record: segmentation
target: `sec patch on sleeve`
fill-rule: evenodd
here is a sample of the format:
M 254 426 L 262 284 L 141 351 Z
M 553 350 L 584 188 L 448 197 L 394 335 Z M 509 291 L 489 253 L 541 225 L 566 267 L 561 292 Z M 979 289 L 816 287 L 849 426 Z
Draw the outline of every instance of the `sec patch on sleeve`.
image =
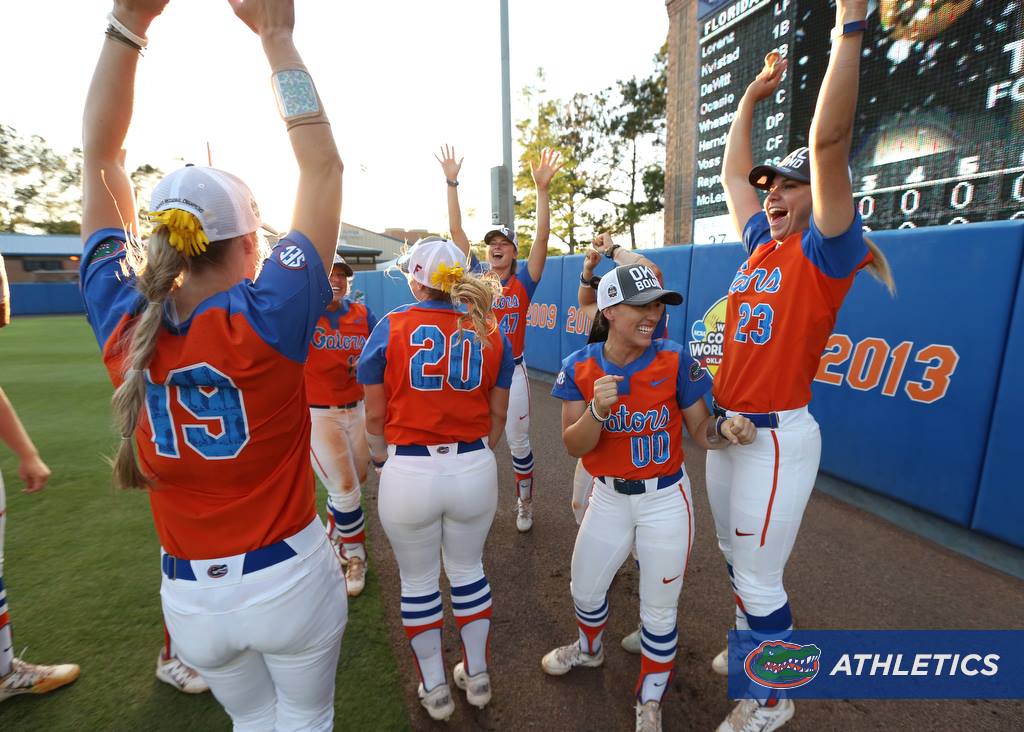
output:
M 560 385 L 564 385 L 566 379 L 564 370 L 559 372 L 559 373 L 556 379 L 556 384 Z
M 295 270 L 303 269 L 306 265 L 306 255 L 298 245 L 289 245 L 276 248 L 273 259 L 283 266 L 288 269 Z

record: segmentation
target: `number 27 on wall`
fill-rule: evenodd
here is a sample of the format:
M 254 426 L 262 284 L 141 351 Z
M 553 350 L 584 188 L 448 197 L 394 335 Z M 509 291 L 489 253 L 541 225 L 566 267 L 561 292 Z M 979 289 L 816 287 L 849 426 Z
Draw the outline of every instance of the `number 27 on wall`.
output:
M 873 337 L 863 339 L 854 346 L 848 335 L 836 333 L 829 338 L 814 381 L 839 386 L 845 381 L 851 388 L 861 391 L 870 391 L 880 386 L 882 395 L 892 397 L 896 395 L 914 345 L 911 341 L 904 341 L 892 348 L 884 339 Z M 959 354 L 951 345 L 931 344 L 918 349 L 913 360 L 926 366 L 919 380 L 906 380 L 902 389 L 911 400 L 919 403 L 930 404 L 941 399 L 947 394 L 952 376 L 959 362 Z M 848 359 L 850 363 L 845 375 L 831 369 L 842 366 Z M 883 381 L 886 363 L 891 358 L 891 363 Z

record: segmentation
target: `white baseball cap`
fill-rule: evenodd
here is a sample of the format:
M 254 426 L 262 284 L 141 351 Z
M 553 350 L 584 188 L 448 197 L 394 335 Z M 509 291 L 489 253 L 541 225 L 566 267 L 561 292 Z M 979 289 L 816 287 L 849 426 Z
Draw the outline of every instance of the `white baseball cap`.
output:
M 184 210 L 196 216 L 210 241 L 219 241 L 254 232 L 261 228 L 259 210 L 252 193 L 248 186 L 236 176 L 218 169 L 200 166 L 186 166 L 167 175 L 156 186 L 151 197 L 149 210 L 154 213 L 171 209 Z
M 597 302 L 599 310 L 621 303 L 640 306 L 659 300 L 668 305 L 680 305 L 683 300 L 682 295 L 675 291 L 663 289 L 653 270 L 645 264 L 620 265 L 606 274 L 601 279 L 598 287 Z
M 353 271 L 351 267 L 341 255 L 336 252 L 333 259 L 332 268 L 336 267 L 340 267 L 343 272 L 349 277 L 353 276 Z
M 442 265 L 449 269 L 456 266 L 460 266 L 469 271 L 468 257 L 452 241 L 438 237 L 429 237 L 417 241 L 403 257 L 399 259 L 399 266 L 419 283 L 428 287 L 437 288 L 432 282 L 433 276 Z

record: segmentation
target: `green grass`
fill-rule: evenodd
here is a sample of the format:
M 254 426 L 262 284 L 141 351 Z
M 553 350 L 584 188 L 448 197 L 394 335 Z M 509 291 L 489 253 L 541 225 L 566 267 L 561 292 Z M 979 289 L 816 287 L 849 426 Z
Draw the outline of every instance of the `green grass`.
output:
M 5 476 L 8 505 L 4 568 L 16 653 L 27 647 L 26 659 L 41 663 L 77 662 L 82 668 L 81 678 L 73 685 L 44 696 L 24 695 L 0 704 L 0 730 L 189 730 L 193 732 L 230 729 L 229 719 L 211 695 L 187 696 L 154 679 L 155 659 L 163 641 L 159 594 L 158 546 L 146 494 L 113 490 L 105 458 L 115 447 L 109 407 L 111 388 L 94 338 L 83 317 L 19 318 L 0 333 L 0 381 L 53 474 L 47 490 L 35 495 L 21 494 L 15 457 L 0 443 L 0 468 Z M 336 725 L 339 730 L 408 729 L 409 722 L 402 704 L 394 656 L 389 644 L 376 577 L 371 570 L 364 594 L 351 603 L 336 684 Z M 322 487 L 317 505 L 323 505 Z

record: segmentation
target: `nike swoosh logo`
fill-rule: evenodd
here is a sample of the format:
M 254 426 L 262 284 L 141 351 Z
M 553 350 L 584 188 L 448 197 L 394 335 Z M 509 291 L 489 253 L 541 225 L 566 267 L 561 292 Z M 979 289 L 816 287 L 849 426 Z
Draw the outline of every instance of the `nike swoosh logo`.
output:
M 667 377 L 654 381 L 650 382 L 652 387 L 656 387 L 668 379 L 668 377 Z
M 662 581 L 665 584 L 669 584 L 679 578 L 682 575 L 678 575 L 670 579 L 666 578 L 663 578 Z
M 658 687 L 664 686 L 664 682 L 654 682 L 653 685 L 656 688 L 660 688 Z
M 745 532 L 741 532 L 737 529 L 735 529 L 735 535 L 739 537 L 748 536 L 753 536 L 754 534 L 753 532 L 749 533 Z
M 529 415 L 528 413 L 527 415 L 523 415 L 517 418 L 520 420 L 522 420 L 528 417 Z

